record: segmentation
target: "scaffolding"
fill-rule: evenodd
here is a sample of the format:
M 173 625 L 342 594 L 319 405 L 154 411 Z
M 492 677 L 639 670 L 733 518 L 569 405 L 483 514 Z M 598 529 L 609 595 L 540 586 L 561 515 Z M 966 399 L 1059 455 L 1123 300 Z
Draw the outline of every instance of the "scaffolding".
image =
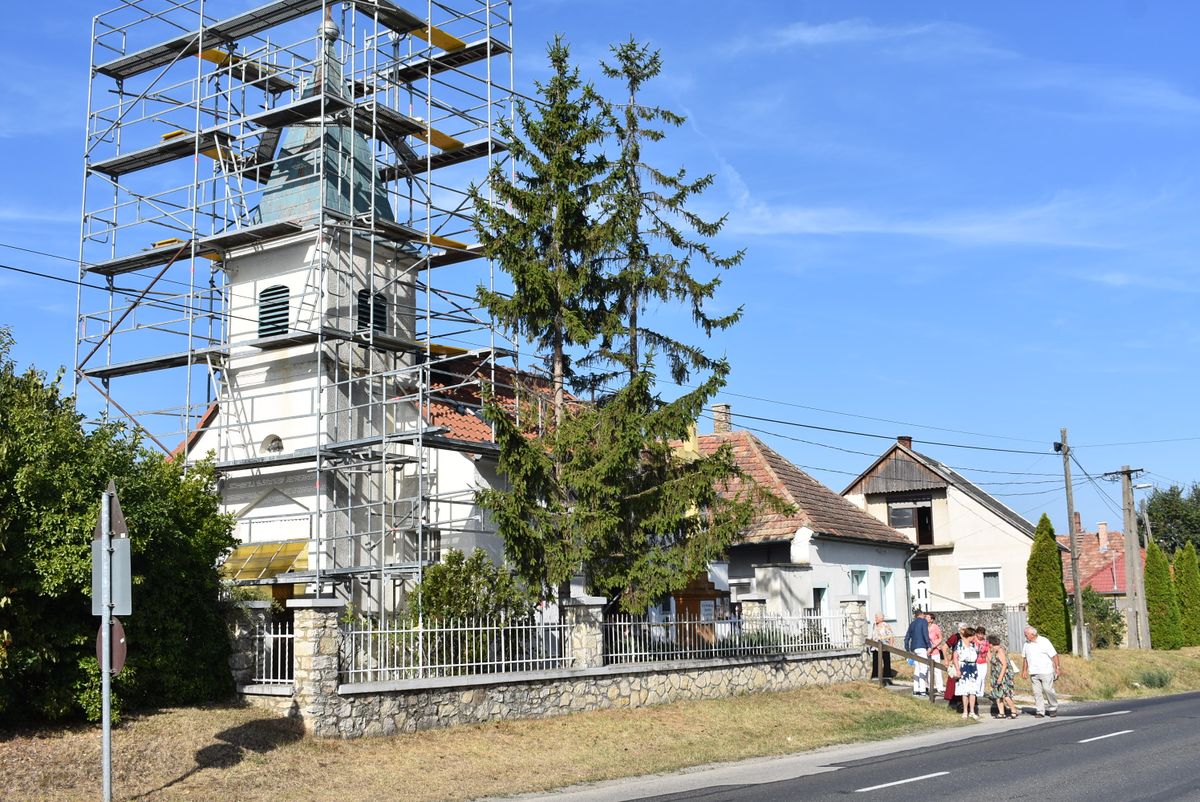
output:
M 512 115 L 512 0 L 425 0 L 419 14 L 390 0 L 275 0 L 247 12 L 237 0 L 127 0 L 93 19 L 80 248 L 75 378 L 83 409 L 127 421 L 165 452 L 195 459 L 214 453 L 226 511 L 236 515 L 242 563 L 270 552 L 254 582 L 343 595 L 366 613 L 392 609 L 444 547 L 460 544 L 483 524 L 468 483 L 447 479 L 449 454 L 496 455 L 490 431 L 456 424 L 477 418 L 480 386 L 516 374 L 497 363 L 515 354 L 474 300 L 477 286 L 496 287 L 492 266 L 473 243 L 471 186 L 483 186 L 488 169 L 507 169 L 498 126 Z

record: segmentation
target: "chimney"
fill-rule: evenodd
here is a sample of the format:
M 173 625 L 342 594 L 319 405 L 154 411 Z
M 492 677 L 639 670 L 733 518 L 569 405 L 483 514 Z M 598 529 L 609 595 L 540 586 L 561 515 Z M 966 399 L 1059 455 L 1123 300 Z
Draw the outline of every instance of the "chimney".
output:
M 713 430 L 714 434 L 727 433 L 731 432 L 731 413 L 729 404 L 714 404 L 712 407 L 713 421 Z
M 911 436 L 906 435 L 902 435 L 897 437 L 897 443 L 911 451 L 913 444 Z
M 1081 514 L 1077 510 L 1074 514 L 1074 532 L 1079 533 L 1083 531 L 1081 523 Z
M 1108 531 L 1106 522 L 1101 522 L 1097 524 L 1097 532 L 1099 537 L 1105 541 L 1107 541 L 1107 537 Z

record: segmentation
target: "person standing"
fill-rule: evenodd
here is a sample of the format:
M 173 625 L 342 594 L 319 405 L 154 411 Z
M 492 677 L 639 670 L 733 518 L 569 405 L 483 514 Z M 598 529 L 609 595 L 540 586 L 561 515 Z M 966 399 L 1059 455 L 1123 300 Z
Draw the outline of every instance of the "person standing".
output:
M 1013 673 L 1008 654 L 998 635 L 988 635 L 987 640 L 990 645 L 991 660 L 989 673 L 991 678 L 988 694 L 996 703 L 998 711 L 994 718 L 1005 718 L 1006 714 L 1011 718 L 1016 719 L 1019 714 L 1013 696 Z
M 913 618 L 905 634 L 904 643 L 905 650 L 912 652 L 923 658 L 927 658 L 931 644 L 928 631 L 928 623 L 924 617 L 924 612 L 918 609 L 913 611 Z M 924 695 L 928 690 L 928 677 L 929 667 L 925 662 L 915 661 L 913 665 L 913 685 L 912 694 L 917 695 Z
M 871 634 L 872 639 L 893 647 L 895 636 L 893 628 L 886 622 L 882 613 L 876 613 L 874 617 L 874 624 Z M 886 650 L 877 650 L 882 652 L 881 657 L 883 676 L 885 684 L 891 684 L 891 676 L 890 653 Z M 872 659 L 872 679 L 878 679 L 880 663 L 877 659 Z
M 982 691 L 981 673 L 978 669 L 975 629 L 968 627 L 962 631 L 962 637 L 958 644 L 954 653 L 953 664 L 956 670 L 956 694 L 962 697 L 963 705 L 962 717 L 978 720 L 977 707 L 977 697 Z
M 943 663 L 943 657 L 944 641 L 942 629 L 936 620 L 936 614 L 926 611 L 925 615 L 928 622 L 929 637 L 931 644 L 929 653 L 932 660 L 936 663 Z M 933 669 L 933 679 L 935 686 L 935 692 L 939 695 L 943 695 L 945 690 L 945 674 L 941 671 Z
M 1039 718 L 1046 716 L 1054 717 L 1057 713 L 1058 702 L 1053 684 L 1060 674 L 1060 658 L 1052 643 L 1045 637 L 1039 635 L 1035 627 L 1026 627 L 1024 633 L 1026 641 L 1022 653 L 1023 659 L 1022 678 L 1031 680 L 1035 704 L 1035 716 Z

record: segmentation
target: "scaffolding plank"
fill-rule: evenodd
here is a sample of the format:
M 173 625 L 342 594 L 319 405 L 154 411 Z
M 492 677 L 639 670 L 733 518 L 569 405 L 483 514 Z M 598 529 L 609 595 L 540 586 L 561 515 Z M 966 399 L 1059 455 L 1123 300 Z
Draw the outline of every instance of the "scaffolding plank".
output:
M 320 9 L 325 0 L 275 0 L 260 7 L 211 25 L 202 30 L 205 47 L 218 43 L 232 43 L 239 39 L 290 21 Z M 113 78 L 122 80 L 170 63 L 184 56 L 199 55 L 202 32 L 198 30 L 112 60 L 95 68 L 97 72 Z
M 237 80 L 248 85 L 259 86 L 271 94 L 280 94 L 296 89 L 295 84 L 279 76 L 276 71 L 266 64 L 242 57 L 234 53 L 214 48 L 201 51 L 199 57 L 214 64 Z
M 470 64 L 484 60 L 492 56 L 504 54 L 511 52 L 508 46 L 496 40 L 484 40 L 471 43 L 460 49 L 422 57 L 382 72 L 383 77 L 398 84 L 410 84 L 446 71 L 459 69 Z
M 164 265 L 180 254 L 180 259 L 186 259 L 189 254 L 190 243 L 175 242 L 170 244 L 115 258 L 91 265 L 87 268 L 88 272 L 108 276 L 114 276 L 132 272 L 146 268 Z
M 224 352 L 220 346 L 212 347 L 174 354 L 160 355 L 92 368 L 84 368 L 81 373 L 86 376 L 103 380 L 120 376 L 124 376 L 201 364 L 206 364 L 208 356 L 220 356 Z
M 198 151 L 204 153 L 218 146 L 228 148 L 232 139 L 226 132 L 215 130 L 208 130 L 196 135 L 183 135 L 165 139 L 153 145 L 96 162 L 90 165 L 91 170 L 116 178 L 126 174 L 191 156 Z
M 462 163 L 487 156 L 489 152 L 496 153 L 508 150 L 502 142 L 494 141 L 486 140 L 467 144 L 458 149 L 430 154 L 428 158 L 421 156 L 407 159 L 399 164 L 383 167 L 379 174 L 380 180 L 384 183 L 424 173 L 427 169 L 434 170 Z
M 470 260 L 483 256 L 482 246 L 474 244 L 462 249 L 448 249 L 441 253 L 432 255 L 428 261 L 429 268 L 437 268 Z
M 326 115 L 337 113 L 350 107 L 350 101 L 327 93 L 315 95 L 284 105 L 262 111 L 244 118 L 245 122 L 263 128 L 275 128 L 320 118 L 323 110 Z
M 355 107 L 354 114 L 357 128 L 364 133 L 374 130 L 388 140 L 400 140 L 409 135 L 424 135 L 427 127 L 419 121 L 393 109 L 382 103 L 372 100 Z
M 201 238 L 198 242 L 199 247 L 206 251 L 212 250 L 221 251 L 301 232 L 304 228 L 302 224 L 296 221 L 277 221 L 239 229 L 235 229 Z
M 287 465 L 314 461 L 317 456 L 316 448 L 308 447 L 285 454 L 272 454 L 252 457 L 239 460 L 228 460 L 215 463 L 214 468 L 221 471 L 230 471 L 244 468 Z

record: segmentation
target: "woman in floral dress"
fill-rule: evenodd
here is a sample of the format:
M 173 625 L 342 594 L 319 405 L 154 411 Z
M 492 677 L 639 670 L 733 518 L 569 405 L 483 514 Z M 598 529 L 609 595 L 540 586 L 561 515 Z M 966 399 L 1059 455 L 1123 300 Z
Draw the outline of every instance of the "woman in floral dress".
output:
M 974 628 L 968 627 L 962 631 L 963 637 L 955 648 L 953 663 L 957 677 L 954 692 L 963 699 L 963 718 L 972 718 L 978 720 L 977 707 L 977 697 L 983 693 L 982 682 L 982 674 L 976 661 L 978 656 Z
M 1013 699 L 1013 674 L 1007 653 L 1001 644 L 1000 638 L 996 635 L 990 635 L 987 639 L 990 646 L 990 688 L 987 695 L 997 703 L 998 713 L 995 718 L 1006 718 L 1006 705 L 1008 710 L 1007 717 L 1015 719 L 1020 715 Z

